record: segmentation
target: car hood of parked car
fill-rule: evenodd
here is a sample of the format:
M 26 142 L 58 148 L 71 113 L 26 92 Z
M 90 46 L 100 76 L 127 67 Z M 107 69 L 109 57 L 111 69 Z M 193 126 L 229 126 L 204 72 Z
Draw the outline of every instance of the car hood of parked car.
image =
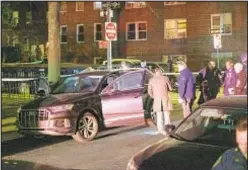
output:
M 172 138 L 162 140 L 157 143 L 146 148 L 134 156 L 129 162 L 128 166 L 133 165 L 140 168 L 138 170 L 150 169 L 163 170 L 183 170 L 187 169 L 194 170 L 210 170 L 213 165 L 217 159 L 227 148 L 219 147 L 217 146 L 194 143 L 176 140 Z
M 36 109 L 40 107 L 46 107 L 58 105 L 67 104 L 71 104 L 83 99 L 88 99 L 86 98 L 91 97 L 95 94 L 92 92 L 85 92 L 83 93 L 68 93 L 54 94 L 50 94 L 46 96 L 42 97 L 40 97 L 22 106 L 23 109 Z

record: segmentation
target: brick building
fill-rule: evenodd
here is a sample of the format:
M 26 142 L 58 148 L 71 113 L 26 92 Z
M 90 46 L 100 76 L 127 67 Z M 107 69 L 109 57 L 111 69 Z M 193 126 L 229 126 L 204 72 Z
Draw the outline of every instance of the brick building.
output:
M 219 56 L 222 66 L 225 58 L 233 58 L 235 61 L 242 53 L 247 51 L 247 2 L 151 2 L 121 2 L 121 7 L 113 11 L 114 15 L 112 21 L 117 22 L 118 28 L 118 40 L 112 42 L 113 46 L 113 58 L 137 58 L 149 61 L 163 61 L 181 59 L 185 59 L 192 70 L 197 70 L 204 65 L 209 58 L 216 58 L 217 54 L 213 46 L 213 31 L 222 30 L 222 47 L 219 51 Z M 62 1 L 60 15 L 61 49 L 62 61 L 74 61 L 82 63 L 96 63 L 106 59 L 106 49 L 99 49 L 98 40 L 105 40 L 104 33 L 104 27 L 105 17 L 100 16 L 101 10 L 101 2 L 66 2 Z M 19 44 L 22 48 L 23 61 L 34 52 L 35 46 L 39 45 L 43 57 L 45 54 L 45 45 L 47 41 L 47 22 L 46 18 L 47 8 L 47 2 L 36 2 L 13 2 L 12 7 L 15 13 L 18 12 L 18 23 L 14 32 L 18 32 L 18 34 L 4 37 L 6 43 L 10 43 L 14 45 Z M 27 21 L 28 16 L 31 10 L 31 22 Z M 7 27 L 3 26 L 2 31 L 8 32 Z
M 113 43 L 113 57 L 123 57 L 138 58 L 144 60 L 165 61 L 169 59 L 176 59 L 181 58 L 186 60 L 190 68 L 197 70 L 204 65 L 209 58 L 216 58 L 216 51 L 213 46 L 213 31 L 222 30 L 222 47 L 219 51 L 219 55 L 222 66 L 224 58 L 230 58 L 237 59 L 242 53 L 247 51 L 247 2 L 134 2 L 126 2 L 124 7 L 114 12 L 114 16 L 113 20 L 117 22 L 118 26 L 118 41 Z M 66 41 L 62 42 L 62 53 L 64 56 L 70 54 L 85 62 L 93 62 L 95 57 L 102 57 L 106 59 L 105 51 L 98 48 L 98 40 L 104 40 L 104 17 L 100 17 L 99 2 L 63 2 L 61 16 L 61 31 L 62 35 Z
M 14 47 L 14 49 L 18 49 L 20 51 L 21 59 L 24 63 L 30 60 L 39 60 L 45 56 L 45 47 L 47 40 L 47 20 L 46 16 L 47 8 L 47 2 L 36 2 L 32 1 L 28 2 L 29 1 L 23 2 L 8 2 L 4 1 L 6 2 L 1 2 L 2 14 L 2 47 Z M 9 18 L 6 16 L 10 16 Z

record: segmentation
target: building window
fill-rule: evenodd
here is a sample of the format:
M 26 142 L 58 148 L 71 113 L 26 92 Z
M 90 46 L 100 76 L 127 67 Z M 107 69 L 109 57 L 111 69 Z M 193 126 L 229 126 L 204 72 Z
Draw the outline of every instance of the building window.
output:
M 146 2 L 126 2 L 125 5 L 126 10 L 127 9 L 140 8 L 145 8 L 146 6 Z
M 84 2 L 76 2 L 76 11 L 84 11 Z
M 67 3 L 62 1 L 61 4 L 60 11 L 62 12 L 66 12 L 67 10 Z
M 102 2 L 94 2 L 93 5 L 94 5 L 94 9 L 97 10 L 102 8 Z
M 31 24 L 32 20 L 32 15 L 31 11 L 27 11 L 29 12 L 26 12 L 26 24 Z
M 97 23 L 95 24 L 94 25 L 94 40 L 97 41 L 102 40 L 103 39 L 102 32 L 102 24 Z
M 61 42 L 63 44 L 67 43 L 67 27 L 68 26 L 64 25 L 60 27 L 60 30 Z
M 214 53 L 212 53 L 211 56 L 212 60 L 216 61 L 216 65 L 217 63 L 217 57 L 219 58 L 219 63 L 220 69 L 226 68 L 225 67 L 225 62 L 228 58 L 229 59 L 233 57 L 232 54 L 232 52 L 220 52 L 219 51 L 218 56 L 216 52 Z
M 145 22 L 136 22 L 134 23 L 127 23 L 126 39 L 129 40 L 147 40 L 147 23 Z
M 177 5 L 186 4 L 186 2 L 179 2 L 175 1 L 172 1 L 168 2 L 164 2 L 165 7 L 166 6 L 171 5 Z
M 17 36 L 13 36 L 13 37 L 12 41 L 13 39 L 12 44 L 14 47 L 18 44 L 19 44 L 19 37 Z M 26 40 L 25 41 L 26 43 Z
M 186 38 L 187 36 L 187 24 L 186 19 L 169 19 L 165 20 L 165 39 L 173 39 Z
M 226 13 L 222 14 L 215 14 L 211 15 L 211 33 L 214 34 L 214 33 L 219 34 L 217 33 L 226 34 L 232 34 L 232 14 L 230 13 Z
M 24 51 L 29 51 L 29 39 L 26 37 L 24 37 Z
M 13 11 L 12 22 L 13 26 L 17 26 L 19 23 L 19 12 L 17 11 Z
M 77 24 L 77 30 L 76 34 L 77 38 L 77 43 L 81 43 L 84 42 L 84 25 L 82 24 Z

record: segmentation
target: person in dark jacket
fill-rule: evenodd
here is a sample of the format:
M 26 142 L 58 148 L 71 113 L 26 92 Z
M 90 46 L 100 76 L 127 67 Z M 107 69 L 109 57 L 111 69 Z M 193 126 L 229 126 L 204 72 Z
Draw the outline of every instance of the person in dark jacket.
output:
M 229 58 L 226 62 L 226 68 L 227 70 L 225 71 L 224 78 L 224 95 L 226 96 L 230 95 L 234 95 L 234 91 L 236 86 L 237 81 L 237 77 L 236 73 L 234 69 L 234 64 L 232 60 L 230 59 Z
M 247 117 L 244 117 L 246 118 L 239 120 L 241 121 L 237 124 L 236 131 L 236 142 L 238 146 L 238 147 L 230 149 L 225 152 L 219 157 L 215 163 L 212 168 L 212 170 L 247 170 Z
M 198 79 L 200 86 L 201 93 L 199 98 L 198 103 L 199 105 L 209 100 L 216 98 L 217 94 L 219 93 L 220 87 L 222 83 L 222 78 L 221 71 L 217 68 L 216 67 L 216 62 L 211 60 L 211 61 L 208 62 L 208 66 L 204 68 L 199 72 Z
M 184 117 L 186 117 L 192 113 L 192 107 L 195 97 L 195 82 L 194 77 L 192 73 L 189 69 L 184 62 L 180 61 L 178 62 L 177 62 L 179 73 L 180 71 L 180 74 L 177 81 L 178 81 L 179 102 L 180 103 L 182 104 L 182 106 Z

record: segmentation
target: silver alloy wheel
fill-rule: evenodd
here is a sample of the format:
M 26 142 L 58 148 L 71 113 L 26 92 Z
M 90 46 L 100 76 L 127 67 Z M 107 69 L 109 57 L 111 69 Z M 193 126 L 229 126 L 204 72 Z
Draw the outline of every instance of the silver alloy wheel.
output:
M 78 126 L 78 130 L 81 136 L 82 136 L 86 139 L 88 139 L 92 138 L 92 135 L 94 135 L 96 129 L 96 125 L 94 121 L 94 118 L 92 116 L 84 115 L 79 121 Z

